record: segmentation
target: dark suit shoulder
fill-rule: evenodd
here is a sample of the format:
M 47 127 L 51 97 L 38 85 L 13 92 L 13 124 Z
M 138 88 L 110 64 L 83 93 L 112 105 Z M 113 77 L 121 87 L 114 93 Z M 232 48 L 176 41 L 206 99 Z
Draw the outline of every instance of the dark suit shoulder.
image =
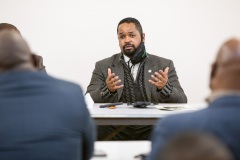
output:
M 82 90 L 80 86 L 80 85 L 77 84 L 73 82 L 63 80 L 49 76 L 50 79 L 52 79 L 51 81 L 55 83 L 53 84 L 57 86 L 55 87 L 59 87 L 59 89 L 68 90 L 70 90 L 74 92 L 74 91 L 79 92 L 79 91 L 82 92 Z
M 111 56 L 112 57 L 105 58 L 101 60 L 96 62 L 97 63 L 103 64 L 107 63 L 111 63 L 120 57 L 120 53 L 118 53 Z
M 172 60 L 165 58 L 152 54 L 149 54 L 148 52 L 148 57 L 153 61 L 159 61 L 170 62 L 168 63 L 172 62 Z
M 174 115 L 169 116 L 160 121 L 161 126 L 165 126 L 169 131 L 173 133 L 177 133 L 183 131 L 195 129 L 206 130 L 211 130 L 214 128 L 215 120 L 217 119 L 221 119 L 221 114 L 215 114 L 218 113 L 222 111 L 218 111 L 218 108 L 214 108 L 208 107 L 209 108 L 202 109 L 198 111 L 191 113 L 185 113 Z M 212 124 L 208 123 L 211 122 Z
M 10 72 L 0 77 L 0 82 L 3 81 L 8 81 L 8 85 L 9 84 L 15 83 L 19 85 L 24 85 L 37 87 L 36 86 L 43 88 L 53 89 L 58 91 L 63 90 L 63 92 L 68 91 L 77 92 L 81 91 L 82 92 L 80 85 L 76 84 L 76 83 L 59 79 L 42 72 L 37 71 L 31 72 L 33 71 L 17 71 L 12 73 Z M 16 83 L 16 79 L 18 82 Z

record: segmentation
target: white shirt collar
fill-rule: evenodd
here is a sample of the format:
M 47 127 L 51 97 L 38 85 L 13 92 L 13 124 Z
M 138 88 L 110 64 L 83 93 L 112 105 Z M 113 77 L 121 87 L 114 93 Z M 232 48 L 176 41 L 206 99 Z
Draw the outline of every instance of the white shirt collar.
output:
M 127 64 L 128 62 L 130 59 L 130 58 L 123 54 L 124 60 Z
M 131 73 L 134 79 L 135 82 L 137 75 L 140 63 L 138 63 L 134 65 L 131 69 Z M 125 63 L 127 63 L 127 65 L 133 66 L 132 65 L 131 61 L 129 61 L 130 59 L 130 58 L 123 54 L 124 59 Z M 129 64 L 128 63 L 129 62 Z

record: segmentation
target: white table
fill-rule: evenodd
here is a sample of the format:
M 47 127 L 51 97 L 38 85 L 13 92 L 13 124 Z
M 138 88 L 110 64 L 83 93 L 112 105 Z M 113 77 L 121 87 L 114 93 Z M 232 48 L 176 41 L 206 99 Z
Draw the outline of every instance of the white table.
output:
M 97 153 L 102 152 L 106 154 L 106 157 L 99 157 L 95 156 L 90 160 L 140 160 L 140 158 L 133 158 L 137 155 L 143 154 L 147 154 L 150 152 L 151 146 L 151 142 L 149 141 L 96 141 L 95 144 L 95 153 Z
M 205 103 L 197 104 L 174 104 L 164 103 L 157 105 L 151 105 L 146 107 L 148 108 L 135 108 L 131 105 L 124 104 L 118 106 L 117 105 L 115 109 L 104 108 L 100 108 L 98 107 L 102 104 L 98 103 L 94 104 L 92 108 L 89 108 L 92 117 L 95 121 L 96 126 L 97 125 L 155 125 L 157 120 L 166 116 L 174 114 L 190 112 L 193 112 L 203 108 L 207 106 L 206 105 Z M 185 109 L 170 111 L 160 110 L 161 107 L 184 107 Z

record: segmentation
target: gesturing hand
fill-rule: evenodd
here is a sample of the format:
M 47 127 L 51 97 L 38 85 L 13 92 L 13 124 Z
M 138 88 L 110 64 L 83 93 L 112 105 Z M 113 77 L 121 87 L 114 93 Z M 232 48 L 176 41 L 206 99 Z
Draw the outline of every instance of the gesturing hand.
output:
M 115 73 L 111 73 L 111 69 L 109 67 L 108 69 L 108 75 L 106 80 L 106 84 L 108 88 L 108 90 L 112 93 L 116 92 L 117 90 L 118 89 L 123 87 L 123 85 L 118 85 L 121 81 L 118 76 L 115 76 Z
M 158 71 L 160 72 L 155 72 L 154 75 L 151 75 L 152 80 L 149 80 L 149 82 L 155 86 L 160 90 L 167 84 L 168 80 L 168 73 L 169 67 L 167 67 L 164 71 L 164 72 L 161 70 Z

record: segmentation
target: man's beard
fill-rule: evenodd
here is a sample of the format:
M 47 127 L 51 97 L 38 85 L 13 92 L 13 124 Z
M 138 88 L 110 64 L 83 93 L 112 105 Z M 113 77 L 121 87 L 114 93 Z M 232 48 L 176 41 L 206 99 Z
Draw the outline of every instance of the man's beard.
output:
M 126 56 L 130 58 L 135 54 L 136 48 L 134 45 L 130 45 L 133 47 L 133 50 L 131 50 L 125 49 L 125 46 L 130 44 L 127 44 L 123 46 L 123 52 Z

